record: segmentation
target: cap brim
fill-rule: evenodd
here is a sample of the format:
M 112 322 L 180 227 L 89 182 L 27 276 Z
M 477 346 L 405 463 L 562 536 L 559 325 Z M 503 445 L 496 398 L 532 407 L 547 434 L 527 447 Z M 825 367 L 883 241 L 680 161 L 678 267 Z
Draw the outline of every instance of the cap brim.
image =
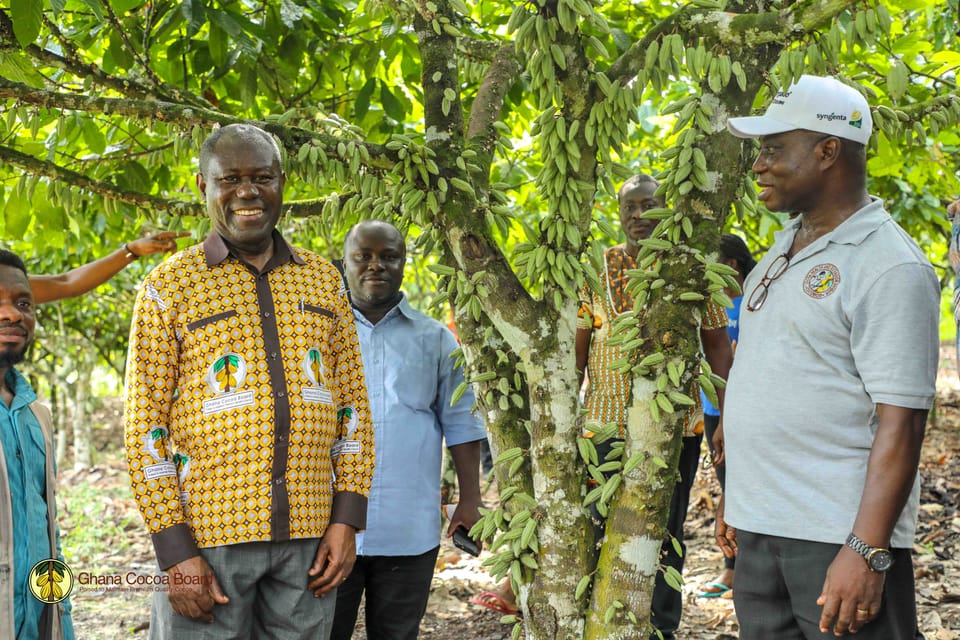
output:
M 729 118 L 726 124 L 730 133 L 739 138 L 752 138 L 782 133 L 794 130 L 798 128 L 795 124 L 786 123 L 767 116 L 753 116 L 751 117 L 745 117 Z

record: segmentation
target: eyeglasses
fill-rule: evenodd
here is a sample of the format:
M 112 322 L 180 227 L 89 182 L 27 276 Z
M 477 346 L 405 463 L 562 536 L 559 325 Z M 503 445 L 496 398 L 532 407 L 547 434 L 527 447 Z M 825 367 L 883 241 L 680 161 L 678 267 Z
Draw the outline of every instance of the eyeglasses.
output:
M 789 265 L 789 256 L 785 253 L 776 257 L 767 269 L 765 274 L 749 296 L 747 303 L 747 310 L 753 312 L 758 311 L 763 305 L 767 297 L 770 284 L 782 275 L 787 269 Z

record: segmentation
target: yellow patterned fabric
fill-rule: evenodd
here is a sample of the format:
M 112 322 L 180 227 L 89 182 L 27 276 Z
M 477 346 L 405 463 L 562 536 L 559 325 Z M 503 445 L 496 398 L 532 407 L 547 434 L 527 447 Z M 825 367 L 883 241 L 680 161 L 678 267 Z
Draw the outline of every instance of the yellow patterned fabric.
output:
M 589 437 L 609 423 L 619 424 L 621 438 L 626 424 L 626 412 L 630 397 L 630 376 L 609 369 L 609 365 L 623 357 L 620 346 L 609 344 L 611 322 L 616 316 L 633 308 L 633 300 L 624 290 L 629 279 L 625 271 L 638 268 L 636 260 L 627 253 L 622 244 L 605 251 L 605 270 L 600 275 L 601 295 L 586 286 L 582 289 L 577 328 L 592 331 L 587 366 L 588 384 L 584 399 L 583 433 Z M 684 436 L 691 436 L 703 432 L 702 409 L 698 384 L 695 380 L 688 393 L 695 401 L 695 405 L 690 407 L 684 417 Z M 727 327 L 727 317 L 724 308 L 708 301 L 702 311 L 701 328 L 707 330 Z
M 205 243 L 176 254 L 151 272 L 139 290 L 132 324 L 126 378 L 125 437 L 131 481 L 136 501 L 152 536 L 162 568 L 192 555 L 182 527 L 186 524 L 198 548 L 246 542 L 321 537 L 331 519 L 363 528 L 374 463 L 374 440 L 354 319 L 339 272 L 327 260 L 304 250 L 294 250 L 275 233 L 275 255 L 260 274 L 227 252 L 222 240 L 215 232 Z

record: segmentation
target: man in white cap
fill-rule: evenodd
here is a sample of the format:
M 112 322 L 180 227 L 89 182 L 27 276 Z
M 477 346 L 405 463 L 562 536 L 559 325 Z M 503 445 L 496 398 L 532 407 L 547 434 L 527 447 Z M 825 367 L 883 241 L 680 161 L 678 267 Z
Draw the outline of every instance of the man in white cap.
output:
M 745 282 L 738 348 L 727 389 L 724 418 L 727 476 L 725 504 L 718 514 L 717 537 L 726 554 L 738 553 L 734 595 L 742 640 L 809 639 L 856 633 L 859 639 L 913 640 L 917 628 L 911 555 L 918 503 L 917 469 L 927 414 L 934 396 L 938 353 L 939 285 L 926 256 L 867 191 L 865 148 L 873 126 L 868 104 L 858 91 L 832 78 L 805 76 L 778 94 L 763 116 L 728 119 L 728 128 L 736 137 L 759 138 L 760 150 L 753 167 L 760 190 L 759 199 L 771 210 L 795 214 Z

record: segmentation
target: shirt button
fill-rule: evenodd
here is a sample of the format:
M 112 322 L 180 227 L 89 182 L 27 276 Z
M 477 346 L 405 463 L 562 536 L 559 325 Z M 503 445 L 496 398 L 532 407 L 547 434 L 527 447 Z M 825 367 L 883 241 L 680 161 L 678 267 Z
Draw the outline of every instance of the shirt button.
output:
M 279 478 L 275 480 L 275 484 L 278 485 L 284 484 L 282 483 L 284 482 L 283 478 Z
M 271 352 L 270 356 L 272 360 L 273 359 L 276 359 L 277 355 L 276 352 Z
M 285 396 L 285 393 L 281 391 L 276 393 L 276 397 L 280 397 L 281 398 Z
M 265 318 L 269 318 L 271 314 L 269 313 L 271 312 L 263 312 L 262 316 Z

